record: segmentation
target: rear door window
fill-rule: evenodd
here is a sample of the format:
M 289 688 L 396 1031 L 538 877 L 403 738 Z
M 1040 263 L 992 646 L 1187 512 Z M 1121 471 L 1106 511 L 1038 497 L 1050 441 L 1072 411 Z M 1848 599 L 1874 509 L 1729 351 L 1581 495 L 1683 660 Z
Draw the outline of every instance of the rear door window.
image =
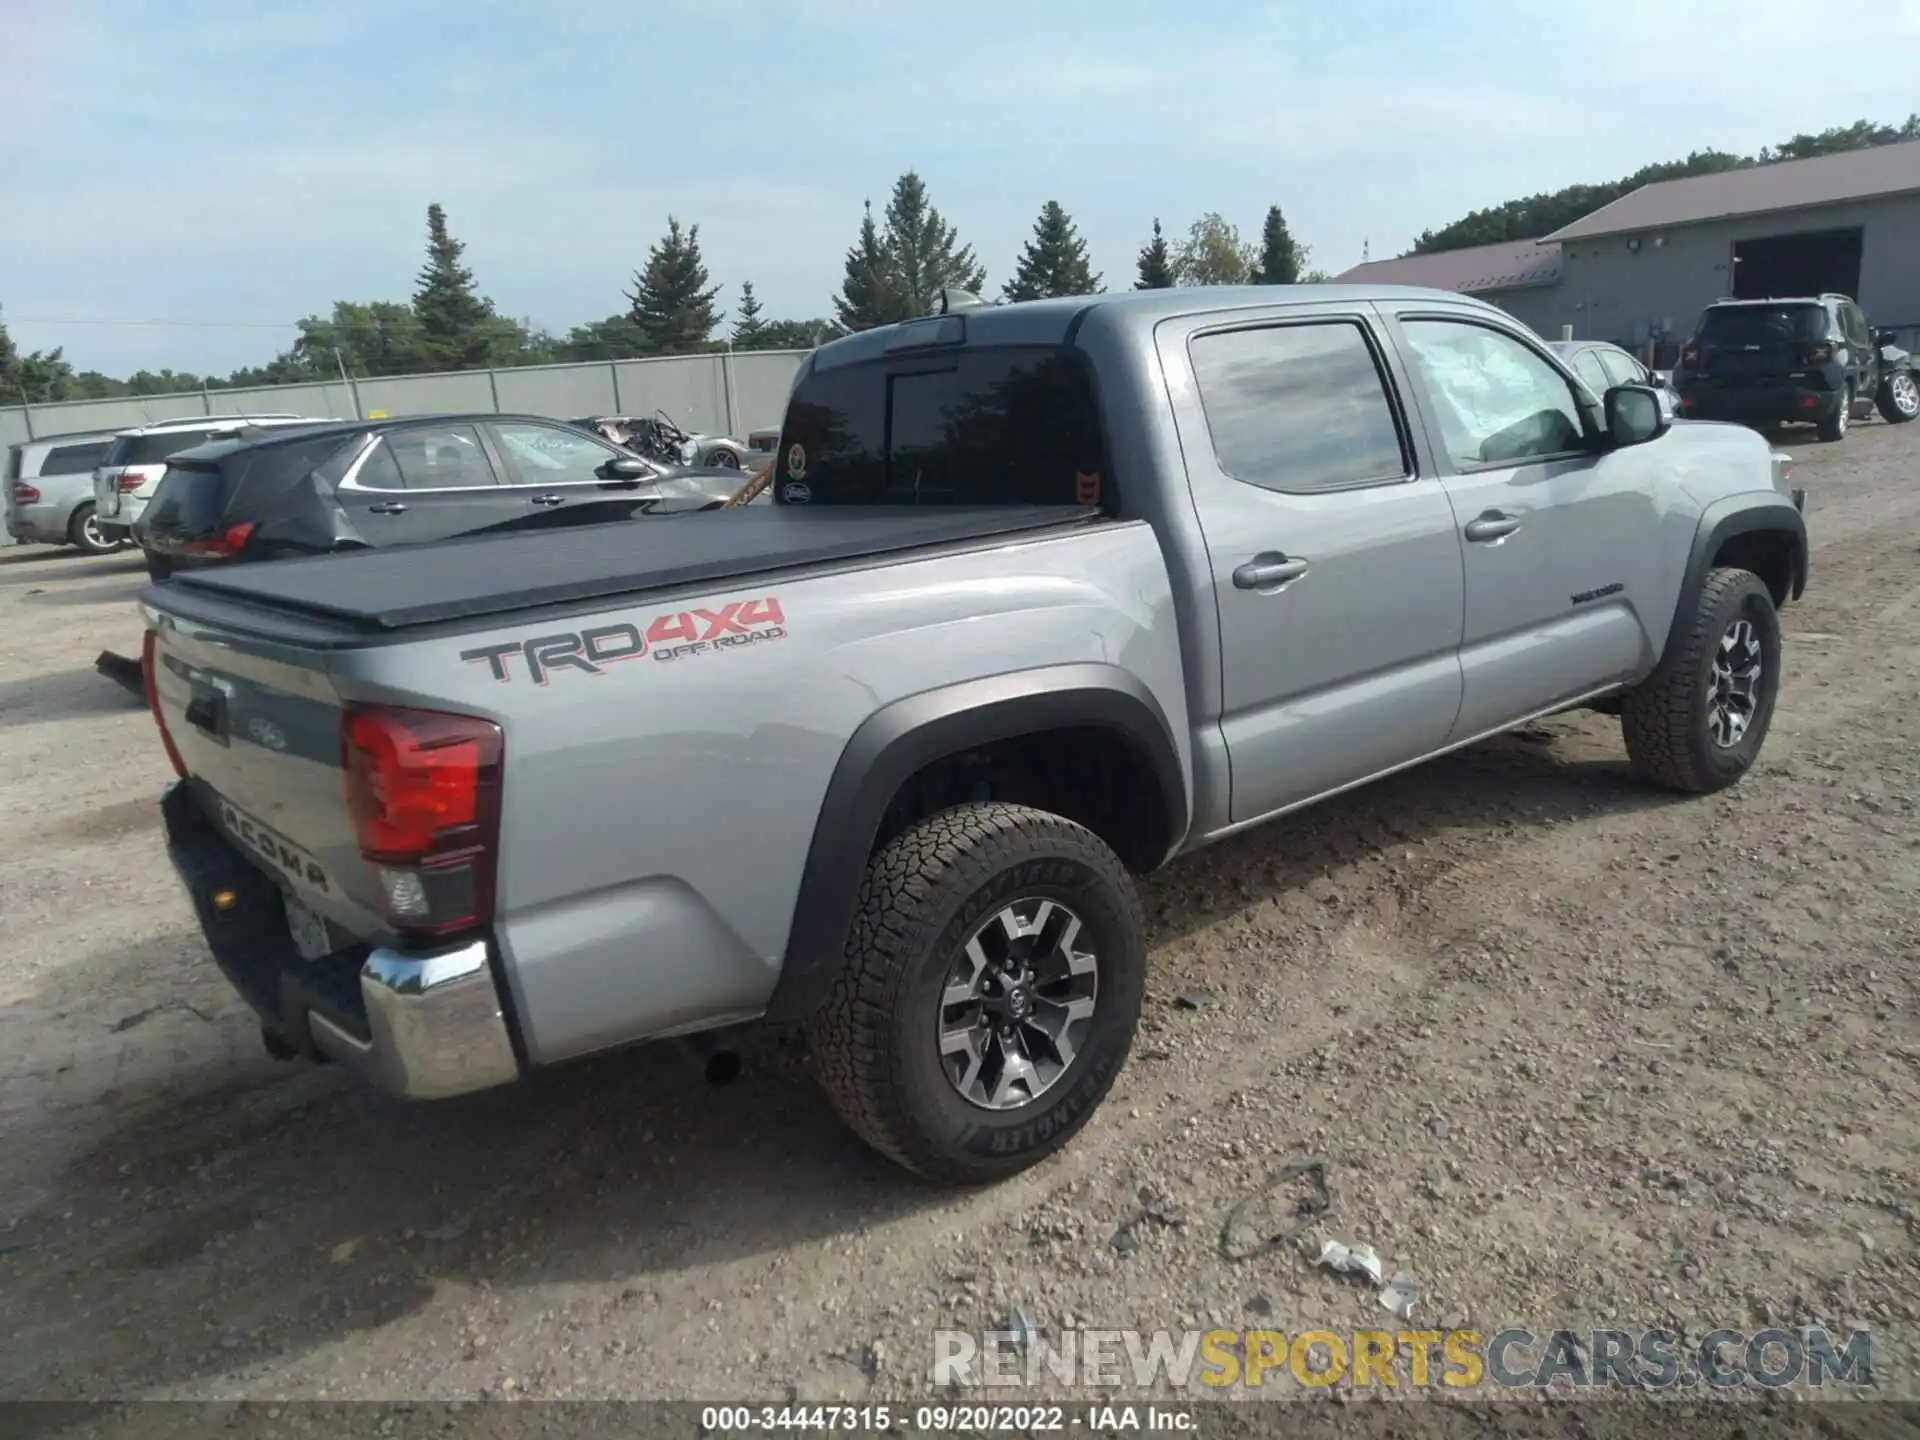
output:
M 110 442 L 96 441 L 56 447 L 48 452 L 38 471 L 39 476 L 44 477 L 89 473 L 100 464 Z
M 800 381 L 790 402 L 779 445 L 777 504 L 1114 504 L 1113 486 L 1104 479 L 1105 457 L 1098 408 L 1081 360 L 1054 346 L 981 347 L 940 354 L 871 361 L 809 373 Z
M 1195 335 L 1188 347 L 1219 468 L 1235 479 L 1270 490 L 1304 494 L 1403 480 L 1410 469 L 1380 364 L 1360 325 L 1349 320 L 1255 328 Z
M 498 483 L 475 426 L 467 425 L 434 425 L 414 427 L 388 432 L 361 470 L 357 482 L 370 488 L 403 488 L 423 491 L 486 488 Z

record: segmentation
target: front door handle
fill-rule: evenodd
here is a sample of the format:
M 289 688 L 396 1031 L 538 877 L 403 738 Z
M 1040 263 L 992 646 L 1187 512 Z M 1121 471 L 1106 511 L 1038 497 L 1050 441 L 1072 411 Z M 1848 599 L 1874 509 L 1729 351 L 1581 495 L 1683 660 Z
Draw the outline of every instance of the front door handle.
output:
M 395 515 L 405 513 L 408 507 L 403 502 L 379 502 L 368 506 L 369 513 L 384 515 Z
M 1464 529 L 1465 538 L 1470 542 L 1477 543 L 1497 542 L 1516 532 L 1521 526 L 1520 520 L 1497 511 L 1490 511 L 1468 523 Z
M 1256 590 L 1280 586 L 1303 576 L 1309 570 L 1309 563 L 1305 559 L 1292 558 L 1272 551 L 1257 556 L 1237 568 L 1233 573 L 1234 584 L 1241 589 Z
M 536 506 L 551 507 L 564 503 L 565 496 L 554 493 L 545 493 L 531 496 L 531 503 Z

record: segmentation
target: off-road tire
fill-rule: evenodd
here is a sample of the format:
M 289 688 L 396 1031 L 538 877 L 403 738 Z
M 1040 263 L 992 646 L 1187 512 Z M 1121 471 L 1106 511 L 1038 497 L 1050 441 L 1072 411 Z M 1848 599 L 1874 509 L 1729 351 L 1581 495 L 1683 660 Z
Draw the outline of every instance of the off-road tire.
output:
M 111 540 L 100 534 L 96 540 L 97 528 L 89 525 L 96 512 L 95 504 L 90 501 L 79 505 L 70 517 L 67 533 L 68 543 L 85 554 L 94 555 L 110 554 L 119 549 L 123 543 Z
M 1715 792 L 1736 783 L 1754 763 L 1765 740 L 1779 689 L 1781 644 L 1778 616 L 1768 587 L 1755 574 L 1735 567 L 1712 570 L 1691 612 L 1678 615 L 1666 658 L 1647 680 L 1624 694 L 1621 723 L 1630 759 L 1640 775 L 1668 789 L 1699 794 Z M 1722 749 L 1709 734 L 1707 717 L 1714 661 L 1719 644 L 1731 625 L 1743 617 L 1752 623 L 1760 641 L 1763 665 L 1755 711 L 1738 743 Z
M 1089 830 L 1053 814 L 1012 804 L 982 803 L 950 808 L 918 822 L 874 854 L 863 880 L 843 966 L 822 1009 L 809 1019 L 809 1046 L 818 1080 L 840 1118 L 873 1148 L 929 1181 L 968 1185 L 998 1180 L 1031 1166 L 1067 1144 L 1105 1097 L 1129 1052 L 1143 997 L 1146 965 L 1143 921 L 1135 887 L 1119 857 Z M 938 1000 L 950 968 L 975 929 L 1002 904 L 1037 895 L 1058 899 L 1080 916 L 1098 960 L 1098 994 L 1092 1024 L 1071 1064 L 1047 1090 L 1015 1110 L 990 1110 L 970 1103 L 951 1083 L 937 1056 Z
M 1909 422 L 1920 415 L 1920 378 L 1908 370 L 1888 375 L 1879 388 L 1876 403 L 1880 414 L 1886 422 L 1896 424 Z
M 1818 420 L 1817 432 L 1820 440 L 1831 443 L 1841 441 L 1845 436 L 1850 426 L 1854 404 L 1856 399 L 1851 381 L 1847 381 L 1840 403 L 1835 406 L 1832 414 Z

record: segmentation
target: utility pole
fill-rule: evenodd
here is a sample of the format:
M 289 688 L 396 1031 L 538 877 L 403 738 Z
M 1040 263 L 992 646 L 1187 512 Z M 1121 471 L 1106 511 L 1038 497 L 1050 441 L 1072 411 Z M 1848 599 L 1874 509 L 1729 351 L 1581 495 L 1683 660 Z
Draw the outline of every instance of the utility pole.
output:
M 341 352 L 338 347 L 333 347 L 337 367 L 341 378 L 348 391 L 354 410 L 356 420 L 364 419 L 356 385 L 347 372 Z

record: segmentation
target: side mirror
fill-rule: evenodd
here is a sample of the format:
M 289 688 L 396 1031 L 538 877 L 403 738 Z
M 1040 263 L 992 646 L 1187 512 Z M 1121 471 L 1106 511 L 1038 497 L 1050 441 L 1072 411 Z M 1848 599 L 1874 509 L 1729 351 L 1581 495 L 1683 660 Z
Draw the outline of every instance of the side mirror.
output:
M 601 474 L 607 479 L 630 480 L 638 481 L 651 478 L 652 474 L 651 468 L 639 458 L 620 456 L 607 461 L 601 468 Z
M 1661 401 L 1659 393 L 1648 385 L 1623 385 L 1608 389 L 1603 404 L 1609 435 L 1614 448 L 1643 444 L 1659 438 L 1672 427 L 1672 412 Z

